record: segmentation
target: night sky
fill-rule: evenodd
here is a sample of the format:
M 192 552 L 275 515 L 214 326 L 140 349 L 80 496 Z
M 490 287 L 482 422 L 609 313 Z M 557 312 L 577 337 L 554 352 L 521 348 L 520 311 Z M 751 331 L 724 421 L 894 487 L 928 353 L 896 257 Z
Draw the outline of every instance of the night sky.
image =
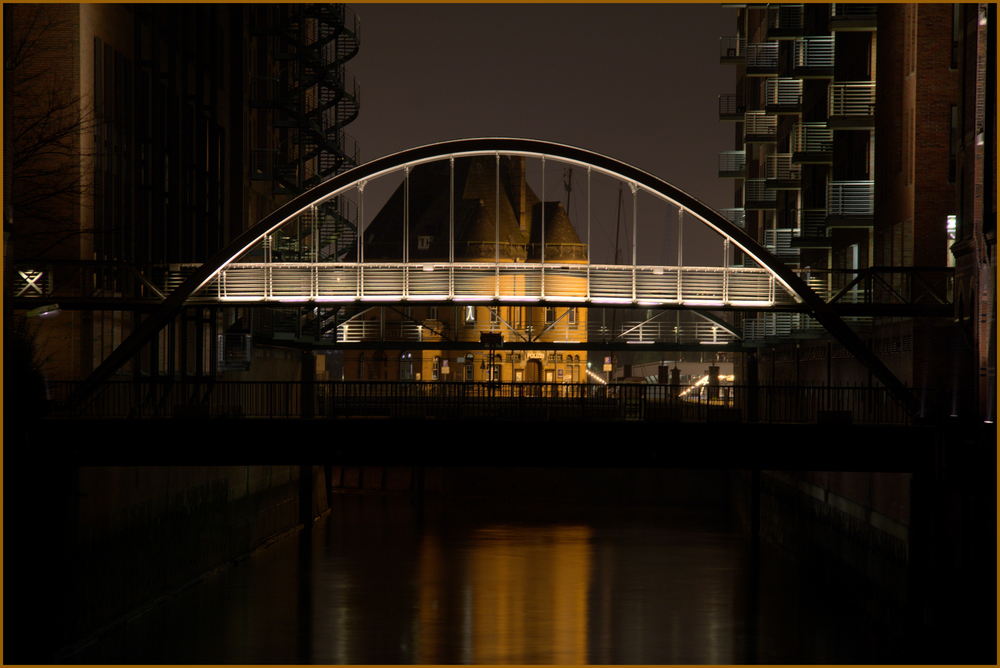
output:
M 718 152 L 733 149 L 733 125 L 718 121 L 717 95 L 735 90 L 734 67 L 719 64 L 719 37 L 735 34 L 736 11 L 714 4 L 351 4 L 361 21 L 360 52 L 346 65 L 361 86 L 361 112 L 346 130 L 359 141 L 363 162 L 413 147 L 444 140 L 481 136 L 523 137 L 572 145 L 613 157 L 658 176 L 716 208 L 733 207 L 733 184 L 717 176 Z M 674 263 L 676 230 L 671 216 L 654 214 L 655 222 L 639 215 L 639 264 Z M 611 261 L 617 218 L 617 190 L 592 206 L 593 262 Z M 684 226 L 684 264 L 720 264 L 721 246 L 715 233 L 699 234 L 700 223 Z M 566 193 L 560 178 L 547 178 L 545 200 L 565 200 Z M 581 217 L 572 216 L 583 237 Z M 631 244 L 622 232 L 621 246 Z

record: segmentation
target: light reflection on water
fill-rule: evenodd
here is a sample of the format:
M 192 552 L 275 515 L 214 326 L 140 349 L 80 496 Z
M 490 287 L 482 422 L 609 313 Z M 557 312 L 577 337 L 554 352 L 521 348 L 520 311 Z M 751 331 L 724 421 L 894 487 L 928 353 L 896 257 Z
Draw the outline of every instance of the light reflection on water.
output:
M 147 613 L 70 660 L 91 663 L 544 664 L 728 664 L 754 662 L 836 662 L 844 656 L 782 655 L 781 644 L 765 643 L 771 653 L 759 658 L 760 641 L 750 620 L 757 598 L 748 596 L 748 544 L 719 517 L 656 509 L 596 509 L 456 501 L 420 504 L 409 498 L 337 495 L 334 510 L 309 533 L 285 539 Z M 811 631 L 794 627 L 775 631 L 774 637 Z

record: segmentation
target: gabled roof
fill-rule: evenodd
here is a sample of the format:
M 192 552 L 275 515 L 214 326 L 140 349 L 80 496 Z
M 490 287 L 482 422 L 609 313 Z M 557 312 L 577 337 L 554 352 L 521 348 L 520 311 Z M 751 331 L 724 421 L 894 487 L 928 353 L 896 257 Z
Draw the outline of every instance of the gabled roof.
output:
M 497 217 L 499 213 L 500 258 L 524 260 L 533 255 L 540 257 L 541 227 L 533 224 L 541 212 L 540 201 L 524 180 L 523 167 L 506 156 L 500 157 L 499 204 L 497 200 L 497 160 L 493 155 L 455 159 L 454 192 L 455 259 L 460 260 L 492 259 L 496 255 Z M 416 260 L 447 260 L 450 219 L 451 169 L 446 161 L 416 166 L 409 174 L 409 258 Z M 365 231 L 365 256 L 367 260 L 379 259 L 398 260 L 402 257 L 403 220 L 406 183 L 401 183 Z M 562 205 L 550 203 L 546 205 L 546 244 L 581 243 Z M 521 206 L 521 188 L 524 192 L 524 210 Z M 534 253 L 528 250 L 532 243 L 537 247 Z M 584 250 L 576 254 L 585 261 Z

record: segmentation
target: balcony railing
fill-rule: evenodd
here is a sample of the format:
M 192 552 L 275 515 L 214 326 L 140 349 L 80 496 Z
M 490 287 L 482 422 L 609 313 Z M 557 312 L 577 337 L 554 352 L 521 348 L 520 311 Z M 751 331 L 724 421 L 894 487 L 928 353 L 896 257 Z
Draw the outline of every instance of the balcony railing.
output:
M 724 208 L 718 210 L 720 214 L 732 223 L 741 229 L 745 229 L 746 223 L 746 216 L 745 209 L 741 208 Z
M 815 240 L 826 239 L 826 219 L 827 213 L 825 209 L 798 209 L 793 212 L 796 225 L 800 230 L 799 239 L 806 239 L 810 240 L 809 247 L 814 247 Z
M 719 94 L 719 119 L 723 121 L 744 121 L 745 107 L 742 101 L 736 93 Z
M 801 165 L 792 161 L 792 154 L 771 154 L 766 156 L 765 173 L 766 184 L 770 188 L 789 189 L 798 187 L 801 176 Z
M 825 122 L 806 122 L 798 123 L 793 127 L 790 137 L 790 146 L 793 156 L 793 160 L 800 163 L 829 163 L 832 158 L 833 131 L 825 126 Z
M 831 32 L 844 31 L 873 31 L 877 29 L 877 4 L 849 3 L 835 3 L 830 5 L 831 10 L 830 14 L 829 25 Z
M 720 62 L 724 63 L 737 62 L 741 61 L 745 55 L 746 42 L 746 38 L 740 37 L 720 37 Z
M 874 190 L 874 180 L 857 180 L 855 181 L 841 181 L 829 182 L 827 190 L 827 217 L 844 218 L 870 218 L 873 214 Z
M 787 39 L 803 35 L 804 25 L 804 4 L 790 5 L 783 4 L 768 8 L 768 28 L 767 35 L 769 39 Z
M 765 84 L 765 110 L 772 113 L 796 113 L 801 109 L 802 99 L 803 83 L 801 79 L 789 78 L 773 78 L 767 80 Z
M 763 179 L 749 179 L 744 181 L 744 209 L 774 209 L 777 199 L 777 195 L 774 190 L 767 188 Z
M 777 116 L 761 111 L 752 111 L 746 113 L 744 117 L 744 141 L 748 143 L 776 142 L 778 121 Z
M 828 106 L 827 113 L 831 127 L 845 129 L 869 129 L 875 126 L 873 121 L 876 97 L 876 83 L 869 81 L 862 82 L 845 82 L 831 83 L 828 90 Z
M 793 246 L 792 239 L 799 236 L 799 230 L 787 229 L 773 229 L 771 230 L 765 230 L 765 248 L 773 254 L 780 260 L 788 264 L 798 265 L 800 256 L 800 251 L 798 247 Z
M 746 45 L 746 56 L 745 61 L 747 76 L 759 75 L 768 76 L 777 75 L 779 51 L 779 45 L 775 42 L 768 42 L 766 43 L 755 43 Z
M 746 155 L 745 151 L 727 151 L 719 153 L 719 178 L 742 178 L 746 176 Z
M 834 38 L 829 36 L 799 38 L 795 40 L 793 50 L 793 72 L 799 76 L 820 76 L 825 77 L 832 76 L 834 64 Z

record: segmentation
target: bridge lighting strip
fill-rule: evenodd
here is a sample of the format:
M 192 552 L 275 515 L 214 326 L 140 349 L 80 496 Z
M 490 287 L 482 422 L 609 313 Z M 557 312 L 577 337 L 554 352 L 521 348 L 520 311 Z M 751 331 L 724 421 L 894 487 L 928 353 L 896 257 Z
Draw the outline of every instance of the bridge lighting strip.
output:
M 727 302 L 720 300 L 704 300 L 690 299 L 686 299 L 682 301 L 681 300 L 680 305 L 705 306 L 725 306 Z
M 761 307 L 764 308 L 774 306 L 774 301 L 764 301 L 742 300 L 730 300 L 729 304 L 733 306 Z
M 599 304 L 631 304 L 633 303 L 632 299 L 628 298 L 592 298 L 590 303 Z

